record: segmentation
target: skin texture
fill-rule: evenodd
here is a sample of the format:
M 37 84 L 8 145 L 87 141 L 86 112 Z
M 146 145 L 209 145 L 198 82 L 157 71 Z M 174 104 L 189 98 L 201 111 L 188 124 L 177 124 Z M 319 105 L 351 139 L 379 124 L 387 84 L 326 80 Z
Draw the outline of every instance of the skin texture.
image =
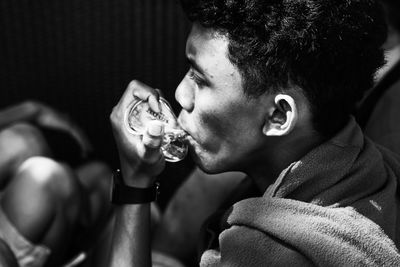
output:
M 312 128 L 312 117 L 308 101 L 300 89 L 295 86 L 283 89 L 282 93 L 267 92 L 256 98 L 249 97 L 244 93 L 241 76 L 238 70 L 227 57 L 228 41 L 226 37 L 217 34 L 213 31 L 194 23 L 187 40 L 186 55 L 191 64 L 191 68 L 177 88 L 175 94 L 176 99 L 182 108 L 178 119 L 182 127 L 191 136 L 190 143 L 192 157 L 200 169 L 210 174 L 232 171 L 239 171 L 250 175 L 260 187 L 265 189 L 287 165 L 305 154 L 311 148 L 322 142 L 322 137 Z
M 191 136 L 192 155 L 196 163 L 206 172 L 215 173 L 243 167 L 260 155 L 255 153 L 256 148 L 263 145 L 264 137 L 261 130 L 264 124 L 267 111 L 263 103 L 266 97 L 251 99 L 246 96 L 242 89 L 242 79 L 237 69 L 229 61 L 226 56 L 228 42 L 224 36 L 216 36 L 211 30 L 207 30 L 199 25 L 195 24 L 188 38 L 186 52 L 187 57 L 191 63 L 191 68 L 176 90 L 175 96 L 182 108 L 178 119 L 182 126 Z

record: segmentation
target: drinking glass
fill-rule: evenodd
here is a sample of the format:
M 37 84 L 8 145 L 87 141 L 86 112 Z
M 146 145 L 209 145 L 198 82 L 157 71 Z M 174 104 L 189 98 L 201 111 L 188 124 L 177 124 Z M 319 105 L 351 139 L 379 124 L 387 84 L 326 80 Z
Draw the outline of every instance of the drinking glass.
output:
M 149 106 L 148 102 L 137 98 L 129 105 L 126 113 L 125 114 L 125 125 L 130 133 L 137 135 L 143 135 L 146 130 L 147 124 L 151 121 L 157 120 L 164 124 L 164 132 L 161 149 L 166 161 L 173 162 L 177 162 L 183 160 L 187 154 L 188 150 L 188 146 L 186 141 L 187 133 L 181 128 L 173 111 L 169 103 L 165 99 L 160 97 L 159 100 L 160 112 L 154 112 Z

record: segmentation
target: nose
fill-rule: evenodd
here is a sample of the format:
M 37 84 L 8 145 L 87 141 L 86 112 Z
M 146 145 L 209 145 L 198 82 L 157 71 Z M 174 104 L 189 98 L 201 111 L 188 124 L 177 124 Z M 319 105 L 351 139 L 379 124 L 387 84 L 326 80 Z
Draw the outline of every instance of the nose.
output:
M 191 85 L 187 80 L 186 75 L 178 86 L 175 92 L 175 98 L 180 105 L 181 105 L 182 109 L 187 110 L 185 111 L 190 112 L 193 110 L 194 106 L 194 90 Z

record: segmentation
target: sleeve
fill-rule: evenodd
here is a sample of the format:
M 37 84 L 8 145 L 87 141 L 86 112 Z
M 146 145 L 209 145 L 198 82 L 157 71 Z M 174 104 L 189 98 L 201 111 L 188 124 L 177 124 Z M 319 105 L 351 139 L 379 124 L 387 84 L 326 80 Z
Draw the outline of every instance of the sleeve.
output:
M 261 266 L 314 266 L 308 259 L 295 249 L 285 244 L 281 241 L 255 229 L 244 226 L 232 226 L 232 227 L 222 232 L 219 237 L 220 250 L 206 250 L 202 255 L 200 265 L 202 267 L 227 266 L 232 267 L 246 266 L 250 267 Z

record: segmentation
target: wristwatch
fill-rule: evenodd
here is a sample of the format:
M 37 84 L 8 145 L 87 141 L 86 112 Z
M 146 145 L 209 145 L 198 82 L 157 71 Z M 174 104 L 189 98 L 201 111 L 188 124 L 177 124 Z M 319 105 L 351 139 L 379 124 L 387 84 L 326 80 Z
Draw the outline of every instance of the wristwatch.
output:
M 125 184 L 122 178 L 121 171 L 118 168 L 112 175 L 111 201 L 115 205 L 134 204 L 139 204 L 148 203 L 156 200 L 159 192 L 159 183 L 155 183 L 152 187 L 146 188 L 140 188 L 128 186 Z

